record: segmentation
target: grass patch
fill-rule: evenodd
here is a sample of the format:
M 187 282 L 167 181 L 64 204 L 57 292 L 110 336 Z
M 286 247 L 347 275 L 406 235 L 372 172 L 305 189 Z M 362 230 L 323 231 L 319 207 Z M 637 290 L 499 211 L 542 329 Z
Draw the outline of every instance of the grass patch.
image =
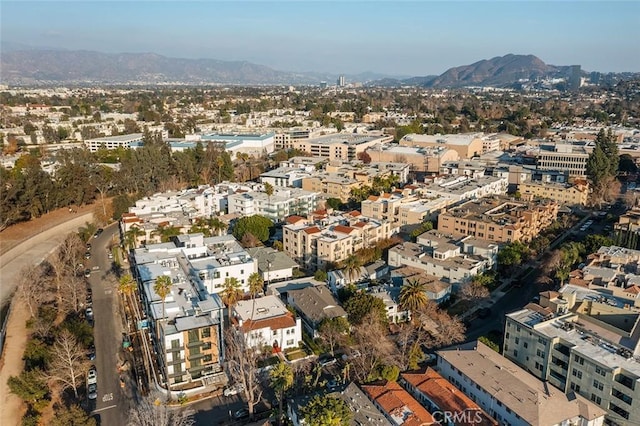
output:
M 296 350 L 290 352 L 286 354 L 287 359 L 290 361 L 294 361 L 300 359 L 301 359 L 307 356 L 307 354 L 304 350 L 300 349 L 296 349 Z
M 307 346 L 314 354 L 319 355 L 323 352 L 321 347 L 303 330 L 302 337 L 303 335 L 303 341 Z

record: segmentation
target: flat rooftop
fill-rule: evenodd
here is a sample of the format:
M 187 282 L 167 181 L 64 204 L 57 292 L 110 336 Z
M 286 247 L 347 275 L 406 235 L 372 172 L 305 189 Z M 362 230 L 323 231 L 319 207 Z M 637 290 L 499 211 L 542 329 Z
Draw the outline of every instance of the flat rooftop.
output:
M 234 312 L 239 316 L 241 320 L 245 321 L 249 320 L 258 321 L 275 317 L 287 315 L 289 312 L 285 305 L 280 298 L 274 295 L 269 295 L 251 300 L 244 300 L 238 301 L 234 308 Z

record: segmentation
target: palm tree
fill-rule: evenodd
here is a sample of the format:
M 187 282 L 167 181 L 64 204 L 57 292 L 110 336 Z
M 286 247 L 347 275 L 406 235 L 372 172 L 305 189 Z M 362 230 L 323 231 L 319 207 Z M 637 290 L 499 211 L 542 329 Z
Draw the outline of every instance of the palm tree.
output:
M 351 282 L 354 278 L 357 279 L 362 265 L 362 260 L 356 254 L 352 254 L 347 257 L 343 263 L 343 271 L 346 277 Z
M 138 237 L 146 235 L 145 231 L 136 226 L 132 226 L 131 228 L 124 233 L 125 244 L 129 251 L 135 248 L 137 244 Z
M 285 392 L 293 386 L 294 378 L 293 372 L 290 366 L 283 362 L 276 364 L 269 374 L 270 378 L 271 386 L 278 395 L 278 425 L 280 425 L 282 420 L 282 405 Z
M 151 235 L 159 236 L 161 242 L 168 242 L 171 238 L 175 236 L 180 235 L 180 228 L 170 225 L 172 226 L 159 226 L 156 230 L 152 231 Z
M 274 192 L 274 187 L 270 183 L 266 182 L 264 184 L 264 191 L 268 198 L 268 203 L 267 207 L 269 208 L 271 207 L 270 203 L 270 199 Z
M 426 292 L 426 284 L 423 282 L 415 280 L 410 280 L 407 284 L 403 285 L 401 289 L 399 298 L 401 306 L 405 309 L 409 310 L 413 313 L 427 305 L 428 299 Z
M 227 228 L 227 224 L 226 224 L 218 218 L 214 217 L 209 220 L 209 228 L 219 236 L 223 234 L 223 233 Z
M 228 313 L 229 323 L 231 322 L 232 307 L 241 299 L 243 294 L 240 283 L 237 278 L 233 277 L 225 278 L 224 287 L 222 293 L 222 301 L 226 304 L 228 309 Z
M 125 274 L 120 278 L 118 286 L 118 292 L 126 298 L 131 297 L 135 291 L 136 287 L 135 282 L 130 274 Z
M 162 304 L 163 320 L 166 316 L 165 307 L 165 301 L 166 297 L 170 294 L 171 290 L 172 282 L 170 277 L 165 275 L 160 275 L 162 276 L 157 277 L 154 285 L 154 290 L 162 300 Z
M 251 296 L 253 300 L 259 293 L 263 291 L 264 280 L 263 279 L 259 272 L 255 272 L 249 275 L 248 281 L 249 291 Z

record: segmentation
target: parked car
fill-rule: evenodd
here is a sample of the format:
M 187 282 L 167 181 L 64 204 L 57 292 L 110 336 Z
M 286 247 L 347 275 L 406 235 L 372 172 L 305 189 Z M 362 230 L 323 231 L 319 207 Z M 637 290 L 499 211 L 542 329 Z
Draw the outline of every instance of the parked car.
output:
M 338 388 L 340 384 L 334 379 L 332 379 L 327 382 L 327 389 L 331 392 L 336 391 Z
M 109 250 L 108 253 L 108 259 L 113 259 L 113 252 Z
M 86 246 L 86 250 L 89 251 L 91 250 L 92 246 L 90 243 L 87 243 Z
M 87 319 L 93 319 L 93 309 L 90 307 L 85 310 L 85 314 Z
M 97 370 L 94 364 L 89 368 L 87 376 L 87 384 L 89 385 L 93 384 L 97 384 Z
M 243 391 L 244 391 L 244 387 L 241 383 L 237 383 L 224 389 L 223 394 L 225 396 L 231 396 L 236 395 Z
M 94 346 L 93 342 L 89 347 L 88 352 L 88 359 L 91 360 L 95 360 L 96 356 L 95 344 Z
M 336 358 L 328 354 L 324 354 L 319 356 L 318 361 L 323 367 L 335 364 L 337 360 L 336 359 Z
M 94 238 L 98 238 L 103 232 L 104 230 L 102 228 L 98 228 L 95 234 L 94 233 Z
M 85 254 L 84 258 L 86 259 L 90 259 L 91 257 L 91 252 L 87 251 Z
M 91 270 L 89 269 L 85 269 L 84 274 L 84 275 L 86 278 L 90 277 L 91 273 Z
M 94 400 L 97 399 L 97 385 L 96 383 L 92 383 L 88 385 L 87 390 L 87 395 L 90 400 Z
M 243 408 L 239 410 L 237 410 L 234 414 L 234 418 L 238 420 L 241 419 L 247 418 L 249 417 L 249 413 L 248 409 L 244 408 Z

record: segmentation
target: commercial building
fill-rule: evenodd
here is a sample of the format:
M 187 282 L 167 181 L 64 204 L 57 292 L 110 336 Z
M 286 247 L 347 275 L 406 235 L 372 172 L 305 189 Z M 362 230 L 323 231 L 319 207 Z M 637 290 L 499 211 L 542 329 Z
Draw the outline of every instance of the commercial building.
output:
M 600 426 L 604 424 L 605 411 L 580 395 L 573 393 L 566 395 L 531 375 L 481 342 L 477 342 L 471 347 L 460 347 L 438 351 L 437 371 L 460 391 L 474 402 L 502 425 L 525 426 L 563 426 L 567 425 Z
M 135 134 L 130 134 L 115 136 L 88 139 L 85 141 L 85 145 L 88 150 L 92 152 L 96 152 L 101 148 L 109 150 L 114 150 L 120 148 L 127 149 L 131 148 L 131 144 L 142 143 L 143 139 L 143 133 L 133 133 Z
M 269 295 L 251 300 L 240 300 L 233 306 L 233 316 L 244 336 L 248 347 L 259 349 L 265 346 L 269 346 L 278 349 L 284 350 L 292 348 L 297 348 L 302 340 L 302 331 L 301 320 L 293 315 L 279 297 L 273 295 Z
M 337 133 L 339 134 L 327 135 L 312 139 L 302 140 L 297 141 L 294 147 L 313 156 L 327 158 L 331 160 L 342 160 L 349 161 L 357 159 L 357 155 L 375 144 L 387 143 L 393 140 L 392 136 L 381 134 L 366 134 L 368 135 L 357 134 Z
M 456 161 L 460 158 L 458 152 L 454 150 L 441 147 L 427 148 L 419 147 L 403 146 L 388 144 L 380 144 L 368 148 L 366 152 L 371 157 L 372 161 L 385 162 L 399 162 L 411 165 L 412 170 L 417 172 L 438 173 L 442 164 L 451 161 Z
M 275 133 L 253 134 L 231 134 L 215 133 L 213 134 L 196 135 L 195 139 L 206 143 L 209 142 L 219 144 L 224 147 L 224 149 L 232 154 L 232 157 L 236 153 L 245 153 L 256 157 L 273 152 L 275 147 L 274 140 Z
M 505 243 L 515 241 L 528 242 L 537 236 L 539 232 L 555 221 L 558 211 L 558 203 L 550 200 L 515 201 L 506 197 L 494 196 L 469 201 L 443 212 L 438 218 L 438 230 L 455 236 L 470 235 L 483 239 L 501 243 Z
M 483 140 L 486 136 L 482 133 L 471 133 L 467 134 L 430 135 L 418 134 L 409 134 L 402 137 L 398 143 L 402 146 L 430 148 L 442 147 L 456 151 L 461 159 L 466 159 L 481 155 L 484 151 L 484 142 Z
M 537 157 L 537 168 L 544 170 L 558 170 L 567 171 L 570 176 L 580 177 L 584 178 L 586 175 L 586 163 L 592 148 L 584 144 L 558 143 L 553 145 L 545 144 L 540 145 Z

